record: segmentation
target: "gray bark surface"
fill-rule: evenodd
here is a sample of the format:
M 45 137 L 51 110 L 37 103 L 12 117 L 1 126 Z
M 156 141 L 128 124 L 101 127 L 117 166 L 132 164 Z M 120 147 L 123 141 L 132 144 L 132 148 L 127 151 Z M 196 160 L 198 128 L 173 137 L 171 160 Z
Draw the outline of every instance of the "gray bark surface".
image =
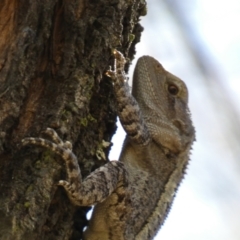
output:
M 38 137 L 42 131 L 49 127 L 54 128 L 64 140 L 72 141 L 74 152 L 78 158 L 83 176 L 87 176 L 92 171 L 106 162 L 103 156 L 108 154 L 110 149 L 103 146 L 102 140 L 111 142 L 111 137 L 115 131 L 116 114 L 114 105 L 111 81 L 104 74 L 112 62 L 111 50 L 117 48 L 131 61 L 135 53 L 135 45 L 140 39 L 142 28 L 139 24 L 139 17 L 146 14 L 146 6 L 144 1 L 123 1 L 119 0 L 85 1 L 42 0 L 44 1 L 16 0 L 10 1 L 4 0 L 0 2 L 0 236 L 0 240 L 17 239 L 42 239 L 46 240 L 81 239 L 82 230 L 87 223 L 85 215 L 89 208 L 76 208 L 69 201 L 64 191 L 55 184 L 66 176 L 62 159 L 48 151 L 34 147 L 21 147 L 21 140 L 25 137 L 32 136 Z

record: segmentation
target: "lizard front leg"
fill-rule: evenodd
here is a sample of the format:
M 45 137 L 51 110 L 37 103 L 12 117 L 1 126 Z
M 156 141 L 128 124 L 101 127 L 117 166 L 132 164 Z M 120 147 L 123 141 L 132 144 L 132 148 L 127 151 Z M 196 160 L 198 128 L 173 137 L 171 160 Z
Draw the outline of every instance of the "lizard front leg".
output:
M 102 201 L 106 199 L 117 187 L 119 183 L 124 182 L 124 185 L 126 185 L 127 181 L 126 171 L 124 167 L 123 163 L 116 161 L 109 162 L 103 166 L 99 168 L 93 172 L 83 181 L 77 159 L 75 155 L 72 151 L 71 142 L 63 142 L 58 135 L 53 129 L 47 128 L 45 133 L 52 141 L 42 138 L 26 138 L 22 140 L 22 145 L 35 145 L 43 147 L 48 149 L 61 156 L 64 161 L 66 165 L 67 175 L 68 180 L 59 180 L 58 185 L 62 186 L 66 191 L 69 198 L 74 205 L 83 206 L 90 206 Z
M 149 144 L 150 137 L 149 132 L 143 118 L 137 102 L 131 94 L 130 90 L 124 70 L 124 66 L 126 61 L 123 55 L 119 51 L 115 50 L 113 52 L 115 58 L 114 65 L 114 70 L 108 70 L 106 75 L 112 78 L 113 83 L 115 98 L 117 103 L 117 107 L 118 115 L 120 119 L 121 123 L 127 134 L 131 139 L 138 144 L 145 145 Z

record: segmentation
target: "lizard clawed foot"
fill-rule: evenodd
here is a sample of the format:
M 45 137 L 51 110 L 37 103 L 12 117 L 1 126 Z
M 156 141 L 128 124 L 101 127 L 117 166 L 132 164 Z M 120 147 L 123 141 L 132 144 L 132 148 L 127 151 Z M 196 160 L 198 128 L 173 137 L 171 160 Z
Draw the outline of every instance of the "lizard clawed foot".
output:
M 48 136 L 51 140 L 49 140 L 42 138 L 25 138 L 21 141 L 23 146 L 28 145 L 35 145 L 43 147 L 48 149 L 52 151 L 58 155 L 63 158 L 66 164 L 67 173 L 69 182 L 68 181 L 60 180 L 58 184 L 62 186 L 66 189 L 67 193 L 70 190 L 74 190 L 77 184 L 74 184 L 74 182 L 81 178 L 77 159 L 75 155 L 72 151 L 72 144 L 68 141 L 64 142 L 58 135 L 55 130 L 51 129 L 52 128 L 47 128 L 43 133 Z
M 123 79 L 122 76 L 125 76 L 124 68 L 126 61 L 126 60 L 122 53 L 114 49 L 113 51 L 114 59 L 114 63 L 113 70 L 110 68 L 106 73 L 106 75 L 111 78 L 112 78 L 113 82 L 115 82 L 119 79 Z M 124 79 L 125 81 L 125 78 Z
M 58 182 L 58 186 L 61 186 L 65 189 L 67 193 L 70 192 L 75 192 L 76 191 L 76 187 L 74 187 L 74 185 L 69 182 L 65 180 L 61 180 Z
M 72 146 L 71 142 L 67 141 L 63 142 L 65 141 L 61 141 L 63 140 L 60 138 L 55 130 L 51 128 L 48 128 L 44 131 L 42 132 L 49 137 L 52 141 L 53 142 L 57 144 L 57 145 L 62 147 L 68 149 L 72 150 Z
M 48 136 L 50 140 L 48 140 L 44 138 L 32 138 L 34 137 L 24 138 L 22 141 L 22 145 L 31 145 L 29 144 L 41 146 L 51 150 L 62 156 L 62 151 L 64 149 L 66 149 L 68 153 L 71 151 L 72 151 L 72 146 L 71 142 L 68 141 L 64 142 L 58 135 L 56 131 L 51 128 L 47 128 L 43 133 L 47 136 Z M 61 149 L 62 149 L 61 152 L 60 149 Z M 59 150 L 60 152 L 59 154 Z

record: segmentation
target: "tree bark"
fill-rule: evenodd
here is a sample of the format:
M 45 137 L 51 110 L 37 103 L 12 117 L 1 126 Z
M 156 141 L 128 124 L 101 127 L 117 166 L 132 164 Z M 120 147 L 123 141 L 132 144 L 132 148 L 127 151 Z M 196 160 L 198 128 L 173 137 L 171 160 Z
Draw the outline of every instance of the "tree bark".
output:
M 116 128 L 116 113 L 114 109 L 114 101 L 111 81 L 103 74 L 112 63 L 111 50 L 117 48 L 131 61 L 135 53 L 135 44 L 139 41 L 142 29 L 138 22 L 140 16 L 146 14 L 146 3 L 141 0 L 99 0 L 95 1 L 85 0 L 1 0 L 0 5 L 0 236 L 0 240 L 15 239 L 58 239 L 81 239 L 83 227 L 88 223 L 85 216 L 89 208 L 82 208 L 74 206 L 70 203 L 63 189 L 57 186 L 58 180 L 65 179 L 66 175 L 63 160 L 50 152 L 36 147 L 21 147 L 21 141 L 24 137 L 33 136 L 38 137 L 42 131 L 49 127 L 54 128 L 64 140 L 70 140 L 73 144 L 73 149 L 78 158 L 83 176 L 87 176 L 92 171 L 106 162 L 105 158 L 110 150 L 104 146 L 103 140 L 109 142 Z

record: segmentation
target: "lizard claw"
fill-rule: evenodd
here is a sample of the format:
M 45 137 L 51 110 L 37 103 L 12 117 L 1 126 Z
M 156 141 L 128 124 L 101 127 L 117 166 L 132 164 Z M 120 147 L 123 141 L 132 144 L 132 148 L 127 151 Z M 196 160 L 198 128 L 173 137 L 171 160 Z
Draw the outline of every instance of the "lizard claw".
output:
M 69 189 L 71 185 L 68 181 L 62 180 L 61 179 L 58 183 L 58 186 L 61 186 L 65 188 L 65 189 Z
M 108 72 L 107 70 L 106 75 L 112 79 L 114 83 L 118 81 L 120 78 L 123 83 L 125 79 L 124 65 L 125 67 L 126 60 L 122 53 L 114 49 L 113 51 L 114 59 L 114 63 L 113 68 L 112 70 L 110 65 Z M 124 78 L 121 77 L 123 77 L 124 75 Z
M 51 141 L 55 143 L 59 146 L 67 149 L 72 150 L 72 146 L 71 142 L 67 141 L 66 142 L 62 141 L 62 140 L 54 129 L 50 128 L 48 128 L 44 131 L 43 132 L 44 134 L 48 136 L 51 140 Z

